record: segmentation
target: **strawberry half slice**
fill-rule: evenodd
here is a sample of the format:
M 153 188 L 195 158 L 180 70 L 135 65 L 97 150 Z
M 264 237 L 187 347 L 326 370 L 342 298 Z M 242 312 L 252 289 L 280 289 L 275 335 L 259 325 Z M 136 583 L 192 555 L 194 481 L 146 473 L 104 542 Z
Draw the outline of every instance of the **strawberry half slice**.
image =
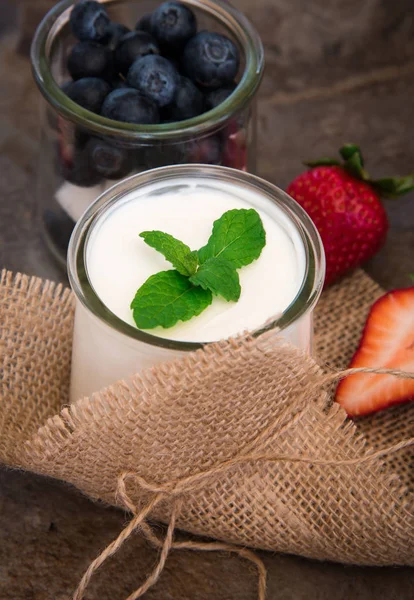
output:
M 362 367 L 396 369 L 414 373 L 414 287 L 410 287 L 393 291 L 384 295 L 374 304 L 368 317 L 359 347 L 350 364 L 351 368 Z M 401 379 L 394 376 L 359 373 L 348 376 L 337 385 L 336 400 L 350 416 L 359 416 L 378 411 L 395 404 L 414 399 L 414 379 Z

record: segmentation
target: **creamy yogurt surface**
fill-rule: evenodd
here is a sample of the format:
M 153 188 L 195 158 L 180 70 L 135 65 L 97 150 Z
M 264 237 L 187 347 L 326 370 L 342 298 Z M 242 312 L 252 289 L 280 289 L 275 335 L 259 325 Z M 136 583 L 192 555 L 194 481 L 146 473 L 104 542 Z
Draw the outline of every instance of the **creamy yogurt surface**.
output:
M 171 234 L 195 250 L 205 245 L 211 235 L 213 223 L 227 210 L 253 208 L 260 214 L 266 234 L 266 244 L 258 260 L 239 270 L 241 293 L 239 302 L 228 302 L 216 295 L 211 305 L 198 316 L 167 329 L 159 327 L 146 331 L 153 335 L 178 341 L 209 342 L 227 338 L 247 330 L 255 330 L 271 318 L 284 312 L 298 294 L 305 276 L 306 260 L 303 242 L 294 224 L 270 199 L 244 185 L 197 177 L 179 179 L 158 181 L 130 192 L 103 213 L 91 230 L 86 248 L 86 263 L 89 280 L 96 293 L 107 307 L 122 320 L 135 326 L 130 305 L 135 293 L 148 277 L 160 271 L 172 269 L 172 265 L 158 252 L 147 245 L 139 235 L 142 231 L 159 230 Z

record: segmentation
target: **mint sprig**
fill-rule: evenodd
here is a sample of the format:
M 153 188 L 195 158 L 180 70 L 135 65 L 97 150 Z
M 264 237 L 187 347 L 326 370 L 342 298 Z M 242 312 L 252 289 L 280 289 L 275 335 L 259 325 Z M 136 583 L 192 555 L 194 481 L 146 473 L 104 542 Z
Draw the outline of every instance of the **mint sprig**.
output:
M 213 225 L 213 231 L 206 245 L 198 251 L 198 256 L 200 264 L 213 257 L 220 257 L 228 261 L 236 268 L 240 268 L 249 264 L 259 257 L 266 242 L 266 235 L 259 214 L 253 209 L 234 209 L 223 214 L 221 218 L 215 221 Z
M 164 271 L 151 276 L 138 290 L 131 304 L 134 321 L 139 329 L 150 329 L 159 326 L 166 328 L 172 327 L 179 321 L 186 321 L 199 314 L 212 303 L 213 295 L 220 295 L 227 301 L 236 301 L 240 298 L 241 290 L 238 269 L 251 263 L 259 257 L 266 242 L 266 236 L 260 216 L 254 209 L 236 209 L 225 212 L 213 225 L 213 231 L 206 245 L 197 251 L 193 251 L 185 244 L 171 235 L 160 231 L 146 231 L 139 234 L 145 242 L 163 255 L 174 266 L 175 270 Z
M 146 231 L 139 234 L 149 246 L 160 252 L 175 268 L 181 274 L 189 277 L 195 274 L 198 266 L 198 261 L 197 254 L 194 252 L 185 244 L 171 235 L 160 231 Z
M 191 283 L 187 277 L 174 270 L 168 270 L 150 276 L 137 292 L 135 297 L 131 304 L 134 320 L 139 329 L 151 329 L 158 326 L 166 328 L 172 327 L 179 321 L 186 321 L 199 314 L 212 303 L 212 294 L 210 290 L 206 290 Z
M 226 301 L 237 301 L 241 295 L 241 290 L 238 272 L 229 261 L 219 257 L 214 257 L 207 260 L 200 266 L 196 274 L 190 277 L 190 282 L 205 289 L 209 289 L 214 295 L 221 295 Z

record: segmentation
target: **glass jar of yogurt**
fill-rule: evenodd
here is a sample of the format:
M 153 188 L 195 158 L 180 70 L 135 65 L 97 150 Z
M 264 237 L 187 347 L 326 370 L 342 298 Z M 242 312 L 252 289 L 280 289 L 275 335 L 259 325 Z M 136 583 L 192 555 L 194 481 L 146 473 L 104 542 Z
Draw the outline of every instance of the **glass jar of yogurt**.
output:
M 87 207 L 115 181 L 134 173 L 170 164 L 201 163 L 222 165 L 254 172 L 256 155 L 254 99 L 262 77 L 264 65 L 263 49 L 259 36 L 245 17 L 223 0 L 182 0 L 196 15 L 199 31 L 204 29 L 226 35 L 236 44 L 240 54 L 240 67 L 234 83 L 238 85 L 227 99 L 214 108 L 188 120 L 150 125 L 138 125 L 112 120 L 84 109 L 69 98 L 61 88 L 68 81 L 67 58 L 76 41 L 69 26 L 69 17 L 77 0 L 63 0 L 50 11 L 38 28 L 32 46 L 32 65 L 35 79 L 46 101 L 42 108 L 42 133 L 36 192 L 38 209 L 46 241 L 57 259 L 65 266 L 69 238 L 76 222 Z M 101 0 L 112 20 L 124 24 L 133 30 L 138 20 L 161 4 L 161 0 Z M 120 173 L 116 173 L 109 178 L 96 170 L 94 162 L 96 155 L 89 152 L 91 138 L 108 143 L 126 158 Z
M 304 351 L 311 352 L 313 335 L 312 313 L 324 283 L 325 261 L 322 243 L 315 226 L 300 206 L 283 191 L 253 175 L 220 166 L 198 165 L 164 167 L 135 175 L 115 185 L 101 196 L 83 215 L 76 226 L 70 242 L 68 257 L 69 280 L 76 297 L 76 310 L 73 346 L 71 393 L 72 401 L 163 361 L 172 359 L 211 342 L 229 338 L 249 330 L 255 336 L 269 331 L 282 336 Z M 138 288 L 154 273 L 172 268 L 162 255 L 146 245 L 139 235 L 142 231 L 161 230 L 179 239 L 193 249 L 202 247 L 210 236 L 213 222 L 229 209 L 256 209 L 261 219 L 266 233 L 266 244 L 258 260 L 240 270 L 241 297 L 237 302 L 227 302 L 215 296 L 211 305 L 198 316 L 167 329 L 159 328 L 143 331 L 135 326 L 130 305 Z

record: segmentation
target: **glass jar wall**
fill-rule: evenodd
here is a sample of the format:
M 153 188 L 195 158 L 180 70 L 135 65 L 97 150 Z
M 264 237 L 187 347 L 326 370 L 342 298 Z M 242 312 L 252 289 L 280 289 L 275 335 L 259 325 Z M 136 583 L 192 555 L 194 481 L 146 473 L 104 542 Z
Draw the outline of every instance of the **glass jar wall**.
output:
M 45 239 L 57 259 L 65 266 L 68 242 L 75 223 L 94 200 L 117 181 L 129 175 L 157 167 L 173 164 L 201 163 L 227 166 L 254 173 L 256 168 L 255 122 L 254 99 L 260 83 L 264 66 L 262 45 L 256 32 L 244 16 L 225 2 L 206 0 L 183 0 L 196 14 L 198 30 L 207 30 L 224 34 L 235 42 L 240 52 L 240 65 L 235 90 L 218 106 L 190 119 L 154 125 L 139 125 L 111 120 L 82 108 L 64 93 L 65 84 L 70 79 L 67 68 L 67 57 L 76 41 L 71 32 L 69 22 L 70 13 L 76 1 L 64 0 L 50 11 L 38 28 L 32 47 L 32 62 L 35 79 L 46 101 L 42 108 L 41 121 L 42 130 L 36 191 L 38 214 L 42 222 Z M 161 3 L 155 0 L 102 0 L 111 19 L 124 24 L 133 30 L 136 23 L 142 16 L 154 10 Z M 108 155 L 101 149 L 107 145 L 119 157 L 117 168 L 108 173 Z M 209 90 L 203 89 L 204 98 Z
M 194 207 L 200 198 L 196 187 L 208 189 L 208 197 L 213 198 L 225 189 L 236 201 L 242 199 L 250 207 L 262 212 L 284 232 L 292 254 L 290 259 L 285 255 L 280 259 L 289 265 L 289 260 L 298 267 L 297 292 L 288 305 L 280 312 L 271 300 L 268 318 L 250 333 L 263 338 L 263 347 L 279 343 L 280 336 L 307 353 L 312 353 L 313 327 L 313 311 L 322 289 L 325 273 L 325 259 L 321 239 L 314 225 L 305 212 L 294 200 L 281 190 L 256 176 L 231 169 L 207 165 L 166 166 L 136 175 L 115 185 L 90 206 L 77 223 L 70 243 L 68 257 L 68 271 L 70 283 L 76 298 L 76 308 L 73 343 L 71 397 L 75 401 L 117 381 L 167 360 L 171 360 L 202 347 L 209 342 L 191 341 L 154 335 L 154 330 L 141 330 L 116 315 L 98 292 L 92 275 L 98 266 L 109 288 L 111 299 L 120 294 L 122 306 L 130 306 L 130 294 L 125 294 L 125 269 L 125 262 L 121 261 L 110 266 L 100 252 L 94 253 L 94 231 L 98 236 L 102 223 L 109 223 L 138 199 L 158 198 L 180 187 L 183 197 L 190 188 Z M 269 290 L 268 281 L 276 278 L 276 261 L 267 262 L 266 275 L 260 279 Z M 200 322 L 198 317 L 186 323 L 191 326 L 190 340 L 200 340 Z M 122 247 L 131 251 L 129 236 L 122 227 Z M 248 329 L 247 321 L 252 311 L 248 303 L 240 332 Z M 132 229 L 137 224 L 136 240 L 143 222 L 136 211 Z M 224 309 L 226 324 L 233 322 L 227 305 Z M 200 210 L 194 209 L 196 215 L 205 214 L 208 209 L 204 203 Z M 196 222 L 189 219 L 185 226 L 193 230 L 197 228 Z M 217 340 L 227 337 L 220 329 Z M 253 305 L 257 313 L 259 303 L 255 297 Z M 116 238 L 116 228 L 112 232 L 111 240 Z M 253 287 L 253 294 L 257 294 L 257 287 Z M 269 293 L 262 296 L 275 298 Z M 133 266 L 134 279 L 137 274 Z

